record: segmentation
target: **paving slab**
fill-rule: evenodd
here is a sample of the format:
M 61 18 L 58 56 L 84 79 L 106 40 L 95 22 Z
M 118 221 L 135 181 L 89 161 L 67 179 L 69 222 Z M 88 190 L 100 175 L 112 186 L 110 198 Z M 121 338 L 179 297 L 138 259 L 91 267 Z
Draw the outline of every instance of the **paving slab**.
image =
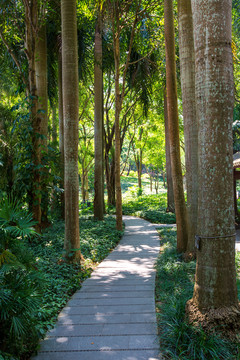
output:
M 56 325 L 54 329 L 50 330 L 47 336 L 48 338 L 53 337 L 61 337 L 65 336 L 67 331 L 68 337 L 75 336 L 97 336 L 104 335 L 108 336 L 115 335 L 157 335 L 157 327 L 155 323 L 141 323 L 141 327 L 138 323 L 116 324 L 111 324 L 107 323 L 105 324 L 101 324 L 96 324 L 88 325 L 90 324 L 80 325 L 59 325 L 61 324 Z
M 72 315 L 60 313 L 58 320 L 58 324 L 68 325 L 81 324 L 101 324 L 105 323 L 112 324 L 116 324 L 117 327 L 119 323 L 120 324 L 140 323 L 138 324 L 147 323 L 156 323 L 156 316 L 155 311 L 149 313 L 127 314 L 101 314 L 79 315 Z
M 112 306 L 113 304 L 113 299 L 111 298 L 95 298 L 91 299 L 87 298 L 88 299 L 71 299 L 67 304 L 68 307 L 90 306 L 99 305 L 103 305 L 107 306 L 108 305 Z M 123 305 L 152 305 L 154 301 L 155 300 L 151 297 L 140 298 L 138 297 L 133 297 L 129 298 L 115 298 L 114 302 L 116 306 Z
M 155 272 L 154 265 L 158 255 L 160 246 L 159 237 L 154 225 L 141 219 L 125 216 L 125 233 L 119 244 L 100 265 L 96 268 L 91 277 L 84 282 L 81 289 L 75 293 L 66 306 L 59 315 L 57 323 L 41 343 L 38 355 L 33 360 L 142 360 L 156 360 L 161 358 L 157 333 L 154 293 L 155 285 Z
M 73 300 L 78 299 L 105 299 L 123 299 L 128 298 L 126 299 L 137 298 L 150 298 L 152 295 L 152 290 L 148 290 L 146 291 L 142 291 L 122 292 L 101 292 L 103 293 L 95 292 L 78 292 L 74 294 L 72 298 Z
M 157 341 L 157 335 L 141 335 L 127 335 L 93 336 L 77 336 L 47 337 L 42 345 L 41 351 L 49 352 L 54 351 L 79 351 L 83 350 L 87 351 L 98 350 L 113 350 L 117 349 L 130 350 L 141 348 L 142 349 L 158 349 L 159 345 Z M 153 339 L 155 339 L 155 343 L 154 345 Z
M 132 285 L 110 285 L 110 284 L 106 286 L 98 285 L 91 285 L 82 287 L 82 289 L 80 289 L 84 292 L 101 292 L 102 294 L 102 291 L 107 292 L 121 292 L 126 291 L 124 292 L 139 291 L 144 291 L 153 290 L 154 288 L 154 284 Z
M 44 360 L 48 359 L 55 360 L 154 360 L 161 359 L 160 355 L 158 350 L 151 350 L 141 349 L 139 350 L 127 350 L 97 351 L 82 351 L 80 354 L 78 351 L 74 352 L 53 352 L 49 353 L 43 352 L 39 353 L 37 360 Z

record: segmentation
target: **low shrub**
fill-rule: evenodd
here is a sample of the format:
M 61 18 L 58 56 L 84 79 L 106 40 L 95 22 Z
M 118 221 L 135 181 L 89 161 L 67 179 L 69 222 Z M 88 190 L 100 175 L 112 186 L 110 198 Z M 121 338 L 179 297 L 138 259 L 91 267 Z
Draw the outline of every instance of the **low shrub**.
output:
M 147 195 L 143 195 L 130 200 L 128 199 L 123 200 L 123 214 L 137 216 L 145 219 L 153 223 L 157 223 L 172 224 L 176 222 L 175 214 L 166 212 L 167 204 L 167 194 L 161 193 L 162 194 Z
M 0 350 L 9 353 L 14 356 L 20 356 L 28 350 L 39 338 L 37 316 L 45 286 L 44 276 L 36 269 L 34 255 L 28 245 L 28 241 L 31 237 L 36 236 L 35 232 L 33 228 L 34 223 L 30 215 L 21 207 L 20 203 L 4 198 L 0 204 L 0 319 L 1 323 L 0 332 Z
M 239 358 L 239 344 L 234 344 L 216 335 L 207 334 L 200 328 L 193 327 L 186 322 L 185 317 L 185 307 L 186 301 L 192 297 L 194 284 L 195 266 L 195 260 L 187 263 L 183 262 L 180 256 L 176 251 L 176 229 L 170 228 L 165 228 L 160 230 L 162 246 L 162 251 L 158 259 L 156 266 L 157 271 L 156 284 L 156 294 L 157 318 L 159 330 L 160 345 L 164 358 L 174 360 L 190 360 L 217 360 L 222 359 L 235 360 Z
M 28 359 L 38 346 L 38 342 L 53 325 L 59 312 L 64 306 L 72 294 L 81 287 L 81 283 L 91 274 L 93 268 L 98 262 L 102 261 L 115 246 L 122 236 L 122 232 L 115 230 L 116 220 L 108 215 L 104 221 L 95 221 L 92 215 L 80 218 L 80 235 L 81 251 L 85 259 L 84 265 L 68 264 L 63 261 L 64 225 L 62 221 L 56 222 L 39 237 L 35 233 L 32 227 L 33 223 L 30 216 L 21 208 L 20 204 L 10 206 L 0 207 L 0 320 L 1 324 L 0 331 L 0 360 L 23 360 Z M 31 235 L 31 241 L 28 240 Z

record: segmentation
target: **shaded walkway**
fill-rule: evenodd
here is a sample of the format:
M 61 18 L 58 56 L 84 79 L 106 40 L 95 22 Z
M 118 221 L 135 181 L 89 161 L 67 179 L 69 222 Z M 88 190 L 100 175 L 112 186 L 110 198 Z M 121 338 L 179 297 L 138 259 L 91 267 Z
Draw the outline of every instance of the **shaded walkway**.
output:
M 155 276 L 154 263 L 158 256 L 160 244 L 158 235 L 154 225 L 144 220 L 124 215 L 125 233 L 119 244 L 109 256 L 99 265 L 90 278 L 84 282 L 81 289 L 74 294 L 60 314 L 55 328 L 47 334 L 46 339 L 42 342 L 38 356 L 34 357 L 34 360 L 152 360 L 159 359 L 159 345 L 157 335 L 154 294 L 155 284 Z

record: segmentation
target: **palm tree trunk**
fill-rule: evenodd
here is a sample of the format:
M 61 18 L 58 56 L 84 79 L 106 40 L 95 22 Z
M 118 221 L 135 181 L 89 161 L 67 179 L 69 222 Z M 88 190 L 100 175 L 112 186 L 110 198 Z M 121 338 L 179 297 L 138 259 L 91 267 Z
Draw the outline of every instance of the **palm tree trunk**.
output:
M 116 226 L 117 230 L 122 230 L 122 197 L 121 190 L 120 169 L 121 148 L 120 139 L 120 126 L 119 121 L 121 108 L 120 101 L 119 77 L 120 56 L 120 52 L 116 51 L 117 53 L 115 57 L 115 175 L 116 197 Z M 120 49 L 120 47 L 117 48 Z
M 40 122 L 40 132 L 42 136 L 41 141 L 41 160 L 43 167 L 41 174 L 41 178 L 42 200 L 41 205 L 42 217 L 41 221 L 44 228 L 49 224 L 48 221 L 48 205 L 49 201 L 48 196 L 48 181 L 47 158 L 48 149 L 47 145 L 48 127 L 48 104 L 47 81 L 47 47 L 46 28 L 46 24 L 39 29 L 38 36 L 36 43 L 36 85 L 38 100 L 38 115 Z
M 170 152 L 174 197 L 175 209 L 177 228 L 177 248 L 178 252 L 185 252 L 186 250 L 188 237 L 187 230 L 187 217 L 183 186 L 180 151 L 179 129 L 178 118 L 177 88 L 176 73 L 175 50 L 174 32 L 173 9 L 173 4 L 172 0 L 164 0 L 164 7 L 165 31 L 166 62 L 166 72 L 167 94 L 168 122 L 170 150 Z
M 96 25 L 95 34 L 95 46 L 94 51 L 95 55 L 94 74 L 94 92 L 95 102 L 94 133 L 95 155 L 94 187 L 95 192 L 94 201 L 94 215 L 95 219 L 103 220 L 104 214 L 104 210 L 103 206 L 104 202 L 103 197 L 104 196 L 103 189 L 103 182 L 104 178 L 102 173 L 104 168 L 103 165 L 103 83 L 102 60 L 102 15 L 99 7 L 98 13 L 98 17 Z
M 116 226 L 117 230 L 122 230 L 122 196 L 121 191 L 120 168 L 121 146 L 120 131 L 120 122 L 119 124 L 120 118 L 121 106 L 120 83 L 119 85 L 120 77 L 120 42 L 119 35 L 120 37 L 119 17 L 119 13 L 118 0 L 116 3 L 116 33 L 114 37 L 114 49 L 115 71 L 115 175 L 116 197 Z
M 58 59 L 58 102 L 59 124 L 59 141 L 60 163 L 60 187 L 63 191 L 61 193 L 61 216 L 64 220 L 65 214 L 65 210 L 64 189 L 64 130 L 63 109 L 63 104 L 62 83 L 62 55 L 61 50 L 59 50 Z
M 38 113 L 38 104 L 36 84 L 36 36 L 38 21 L 38 7 L 37 0 L 33 0 L 29 3 L 24 1 L 25 12 L 26 40 L 26 46 L 28 62 L 28 66 L 29 92 L 31 104 L 30 111 L 30 117 L 32 125 L 33 130 L 32 141 L 32 152 L 33 172 L 31 196 L 32 196 L 31 203 L 32 211 L 34 220 L 38 223 L 34 226 L 39 233 L 41 229 L 41 179 L 40 175 L 41 157 L 41 143 L 40 139 L 41 129 L 41 119 Z
M 64 126 L 64 158 L 65 169 L 64 173 L 65 179 L 65 237 L 64 248 L 66 252 L 66 259 L 71 262 L 79 262 L 81 257 L 80 249 L 79 230 L 79 190 L 78 167 L 78 100 L 78 62 L 77 37 L 76 0 L 61 0 L 62 29 L 62 65 L 63 87 L 63 104 Z
M 232 125 L 234 97 L 232 53 L 231 46 L 231 0 L 208 2 L 201 0 L 193 0 L 193 9 L 195 54 L 196 78 L 196 103 L 197 107 L 199 136 L 198 151 L 199 168 L 198 241 L 197 262 L 193 302 L 200 310 L 207 309 L 225 308 L 235 316 L 233 307 L 238 307 L 235 262 L 235 237 L 233 193 L 233 187 L 232 183 L 233 173 Z
M 106 174 L 107 189 L 108 197 L 108 205 L 113 206 L 117 205 L 116 204 L 115 187 L 115 159 L 113 159 L 111 165 L 109 165 L 108 160 L 105 160 Z
M 165 131 L 165 144 L 166 164 L 167 184 L 167 212 L 171 212 L 174 213 L 175 211 L 174 198 L 173 190 L 172 171 L 171 166 L 170 149 L 169 140 L 168 119 L 167 104 L 166 89 L 164 92 L 164 111 Z
M 192 17 L 191 0 L 178 0 L 179 33 L 179 42 L 180 62 L 181 78 L 182 100 L 184 127 L 185 151 L 186 176 L 187 198 L 188 230 L 188 236 L 187 253 L 195 254 L 195 237 L 197 230 L 198 191 L 198 161 L 197 157 L 198 139 L 196 114 L 195 93 L 195 62 L 194 49 L 193 28 Z
M 51 109 L 52 115 L 52 134 L 51 141 L 53 145 L 52 145 L 55 150 L 57 146 L 57 119 L 58 121 L 57 116 L 57 110 L 55 104 L 54 104 Z

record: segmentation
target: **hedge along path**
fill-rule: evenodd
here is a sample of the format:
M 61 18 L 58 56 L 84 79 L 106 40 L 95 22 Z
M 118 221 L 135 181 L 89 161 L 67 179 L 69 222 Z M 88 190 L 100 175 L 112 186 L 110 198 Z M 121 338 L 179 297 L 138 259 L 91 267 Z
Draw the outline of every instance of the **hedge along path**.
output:
M 66 306 L 59 315 L 57 324 L 47 335 L 45 339 L 41 344 L 39 353 L 33 360 L 155 360 L 160 359 L 159 341 L 157 335 L 157 328 L 155 306 L 155 272 L 154 265 L 159 253 L 160 245 L 159 237 L 154 225 L 144 220 L 124 215 L 125 232 L 123 237 L 118 245 L 83 284 L 81 289 L 75 293 Z

